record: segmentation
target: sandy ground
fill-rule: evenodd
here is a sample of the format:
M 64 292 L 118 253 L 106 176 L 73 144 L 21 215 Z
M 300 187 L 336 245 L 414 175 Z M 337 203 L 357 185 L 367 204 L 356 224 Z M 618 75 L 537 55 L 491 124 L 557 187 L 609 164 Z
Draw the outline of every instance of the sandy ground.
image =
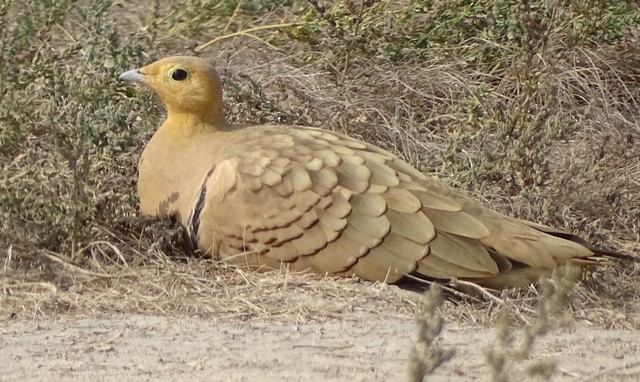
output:
M 108 380 L 134 380 L 286 381 L 401 381 L 406 379 L 407 361 L 417 327 L 410 317 L 378 318 L 363 313 L 360 320 L 345 322 L 335 320 L 322 323 L 285 324 L 250 321 L 216 322 L 210 319 L 183 316 L 175 318 L 155 316 L 122 315 L 105 318 L 94 318 L 23 321 L 6 320 L 0 324 L 0 381 L 72 380 L 77 381 Z M 554 381 L 640 381 L 640 334 L 636 331 L 592 329 L 579 324 L 562 332 L 552 333 L 541 339 L 531 359 L 556 358 L 559 363 Z M 457 352 L 454 358 L 437 370 L 432 381 L 459 381 L 490 380 L 489 370 L 484 358 L 484 351 L 494 339 L 494 330 L 485 326 L 454 323 L 447 323 L 440 344 Z M 514 379 L 527 380 L 524 370 L 533 360 L 518 363 L 513 372 Z

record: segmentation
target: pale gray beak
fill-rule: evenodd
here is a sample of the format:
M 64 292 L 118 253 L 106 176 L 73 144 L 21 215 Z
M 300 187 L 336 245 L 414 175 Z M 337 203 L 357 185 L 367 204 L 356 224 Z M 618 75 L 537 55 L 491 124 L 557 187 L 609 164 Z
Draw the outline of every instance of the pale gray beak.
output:
M 130 70 L 121 74 L 118 78 L 118 80 L 122 81 L 133 82 L 141 82 L 143 81 L 145 77 L 138 69 L 133 69 L 135 70 Z

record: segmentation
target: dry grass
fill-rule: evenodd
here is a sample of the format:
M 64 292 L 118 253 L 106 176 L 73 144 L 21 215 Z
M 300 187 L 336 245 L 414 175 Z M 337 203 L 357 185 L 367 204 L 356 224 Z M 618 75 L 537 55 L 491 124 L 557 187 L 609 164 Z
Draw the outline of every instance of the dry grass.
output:
M 502 312 L 508 309 L 514 314 L 511 324 L 526 325 L 540 315 L 537 309 L 542 293 L 534 286 L 527 290 L 505 290 L 490 299 L 461 298 L 456 294 L 449 294 L 451 299 L 441 306 L 431 301 L 425 309 L 422 296 L 413 288 L 406 289 L 379 283 L 369 283 L 359 280 L 293 273 L 286 269 L 263 272 L 216 263 L 210 260 L 187 257 L 166 241 L 175 239 L 162 237 L 142 252 L 137 238 L 131 237 L 127 243 L 120 239 L 96 241 L 83 248 L 84 260 L 79 266 L 55 253 L 43 251 L 36 255 L 16 257 L 9 246 L 3 265 L 0 316 L 5 318 L 34 320 L 46 317 L 107 316 L 114 313 L 157 314 L 184 314 L 200 316 L 215 320 L 253 320 L 303 323 L 339 319 L 345 321 L 358 320 L 362 313 L 383 317 L 409 317 L 429 312 L 431 317 L 446 317 L 447 321 L 494 325 L 502 319 Z M 638 309 L 638 290 L 632 286 L 640 281 L 637 275 L 618 267 L 610 267 L 577 286 L 568 314 L 575 320 L 601 327 L 624 329 L 640 329 L 640 321 L 635 313 Z M 611 280 L 626 280 L 615 285 Z
M 438 284 L 434 284 L 424 296 L 423 300 L 419 303 L 420 308 L 416 315 L 416 320 L 418 328 L 418 334 L 417 339 L 409 355 L 408 368 L 408 376 L 407 380 L 411 382 L 422 382 L 428 375 L 432 374 L 435 370 L 454 356 L 455 351 L 451 349 L 443 349 L 437 341 L 442 331 L 444 324 L 444 320 L 438 311 L 444 303 L 442 291 Z
M 334 318 L 349 318 L 349 313 L 369 310 L 384 315 L 394 316 L 411 314 L 413 307 L 411 293 L 383 284 L 367 284 L 355 279 L 327 278 L 309 274 L 295 274 L 285 269 L 259 273 L 249 269 L 231 267 L 208 260 L 178 255 L 169 257 L 166 253 L 172 250 L 162 247 L 162 239 L 142 252 L 136 246 L 136 237 L 131 237 L 129 244 L 117 239 L 93 242 L 83 249 L 84 259 L 82 265 L 77 265 L 55 253 L 44 251 L 34 256 L 14 258 L 10 247 L 6 255 L 3 271 L 3 293 L 0 313 L 4 318 L 33 319 L 55 316 L 101 316 L 118 313 L 161 314 L 184 314 L 201 316 L 216 320 L 270 320 L 302 323 L 310 321 L 323 321 Z M 380 301 L 398 301 L 396 305 L 385 307 Z
M 529 359 L 537 339 L 564 324 L 566 325 L 566 320 L 557 317 L 567 305 L 580 272 L 577 268 L 569 267 L 561 267 L 555 271 L 551 278 L 541 280 L 542 290 L 542 297 L 538 303 L 535 318 L 524 326 L 520 337 L 517 341 L 511 328 L 510 312 L 505 308 L 497 328 L 496 341 L 486 351 L 486 358 L 491 371 L 492 380 L 498 382 L 507 382 L 513 374 L 512 368 L 515 363 Z M 542 359 L 531 363 L 528 367 L 529 377 L 548 380 L 552 377 L 556 370 L 556 361 L 552 359 Z M 566 311 L 564 313 L 565 318 L 569 316 Z
M 559 38 L 535 51 L 530 61 L 517 61 L 498 72 L 487 73 L 468 65 L 467 56 L 440 58 L 438 50 L 420 60 L 393 61 L 368 54 L 368 47 L 384 42 L 384 36 L 371 34 L 369 45 L 358 45 L 366 35 L 361 29 L 338 33 L 322 26 L 322 18 L 309 16 L 316 32 L 314 45 L 303 38 L 304 29 L 274 28 L 237 33 L 261 26 L 304 21 L 296 9 L 271 3 L 272 9 L 238 11 L 235 4 L 209 18 L 187 5 L 174 13 L 151 1 L 143 3 L 130 2 L 101 15 L 104 26 L 73 13 L 61 22 L 39 29 L 48 39 L 25 41 L 3 57 L 25 81 L 8 86 L 7 70 L 3 69 L 4 89 L 15 97 L 4 97 L 3 110 L 14 110 L 13 115 L 2 115 L 1 181 L 3 230 L 0 236 L 1 284 L 0 317 L 26 319 L 65 315 L 107 315 L 114 312 L 161 314 L 199 314 L 215 319 L 254 319 L 303 322 L 338 317 L 350 320 L 351 313 L 365 310 L 377 314 L 412 316 L 417 309 L 418 294 L 392 286 L 278 271 L 259 273 L 189 257 L 173 227 L 139 217 L 136 211 L 135 164 L 143 146 L 162 116 L 149 94 L 137 94 L 114 83 L 117 73 L 168 54 L 191 54 L 192 48 L 220 36 L 229 36 L 203 50 L 201 55 L 216 61 L 225 82 L 227 111 L 234 122 L 310 124 L 347 133 L 391 150 L 426 172 L 436 173 L 504 213 L 574 231 L 598 244 L 640 254 L 640 55 L 635 31 L 612 43 L 567 49 Z M 621 264 L 594 270 L 578 286 L 570 307 L 573 318 L 602 327 L 640 328 L 640 267 Z M 534 317 L 540 294 L 534 285 L 527 291 L 504 291 L 482 302 L 453 298 L 441 308 L 449 320 L 495 324 L 505 304 L 512 305 L 521 324 Z M 363 14 L 381 18 L 404 4 L 398 0 L 382 10 Z M 82 42 L 85 30 L 95 31 L 92 47 Z M 112 41 L 100 37 L 99 30 L 113 31 Z M 89 121 L 96 121 L 89 132 L 82 130 Z M 358 47 L 345 56 L 345 46 Z M 87 91 L 77 96 L 74 85 Z M 522 66 L 528 63 L 539 70 L 531 71 Z

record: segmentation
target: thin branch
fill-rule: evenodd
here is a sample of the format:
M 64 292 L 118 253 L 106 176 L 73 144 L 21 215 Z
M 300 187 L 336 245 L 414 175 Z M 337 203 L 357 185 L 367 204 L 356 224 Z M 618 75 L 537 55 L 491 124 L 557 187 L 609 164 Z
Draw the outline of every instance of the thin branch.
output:
M 275 24 L 265 25 L 247 29 L 240 31 L 216 37 L 208 42 L 197 47 L 194 50 L 195 53 L 198 53 L 205 49 L 211 45 L 223 40 L 243 35 L 249 35 L 249 34 L 257 31 L 273 29 L 278 29 L 304 25 L 300 22 L 292 22 L 294 23 Z

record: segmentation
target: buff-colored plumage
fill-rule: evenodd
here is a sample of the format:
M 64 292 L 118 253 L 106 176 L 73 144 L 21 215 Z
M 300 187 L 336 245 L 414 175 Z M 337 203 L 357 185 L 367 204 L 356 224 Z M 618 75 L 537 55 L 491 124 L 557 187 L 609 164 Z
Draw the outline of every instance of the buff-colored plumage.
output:
M 154 216 L 176 218 L 187 230 L 192 241 L 201 251 L 231 262 L 276 268 L 283 262 L 295 269 L 342 275 L 356 275 L 364 279 L 396 282 L 407 274 L 430 279 L 462 278 L 490 286 L 525 285 L 535 280 L 539 275 L 573 259 L 587 261 L 600 253 L 572 235 L 532 223 L 511 218 L 481 206 L 469 198 L 422 174 L 389 152 L 341 134 L 311 127 L 277 125 L 237 127 L 229 124 L 223 114 L 221 82 L 212 65 L 201 59 L 190 57 L 171 57 L 123 74 L 120 79 L 146 84 L 156 92 L 167 108 L 167 119 L 148 144 L 140 160 L 138 188 L 142 213 Z

